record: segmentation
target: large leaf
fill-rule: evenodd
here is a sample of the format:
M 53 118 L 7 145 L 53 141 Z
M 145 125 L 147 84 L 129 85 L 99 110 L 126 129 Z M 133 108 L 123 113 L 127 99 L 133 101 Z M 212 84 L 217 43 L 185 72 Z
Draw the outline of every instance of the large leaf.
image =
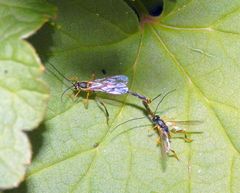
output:
M 39 59 L 34 50 L 29 44 L 21 39 L 27 37 L 39 28 L 54 12 L 53 7 L 45 3 L 41 3 L 37 1 L 33 0 L 27 2 L 7 0 L 0 1 L 0 35 L 1 39 L 0 48 L 0 72 L 1 76 L 0 85 L 0 156 L 0 189 L 15 187 L 22 181 L 25 174 L 26 165 L 30 163 L 31 155 L 31 148 L 27 136 L 23 131 L 29 131 L 38 126 L 43 117 L 47 106 L 48 92 L 46 85 L 39 79 L 44 69 L 40 64 Z
M 229 0 L 207 1 L 203 0 L 181 1 L 166 1 L 163 14 L 158 18 L 142 18 L 142 25 L 139 24 L 136 13 L 123 1 L 113 0 L 65 1 L 55 1 L 59 10 L 58 18 L 50 25 L 40 32 L 33 40 L 45 62 L 48 70 L 45 78 L 51 88 L 51 97 L 47 118 L 39 130 L 32 132 L 33 149 L 36 153 L 32 165 L 29 169 L 26 182 L 17 192 L 165 192 L 238 192 L 240 185 L 240 161 L 239 157 L 240 145 L 238 138 L 240 131 L 238 127 L 240 99 L 240 70 L 239 66 L 240 56 L 239 26 L 240 8 L 240 1 Z M 149 136 L 149 126 L 141 127 L 122 133 L 130 128 L 151 123 L 147 118 L 128 123 L 117 128 L 114 132 L 110 132 L 116 125 L 131 118 L 144 116 L 145 113 L 140 101 L 132 96 L 112 97 L 102 94 L 96 94 L 105 102 L 110 114 L 110 123 L 107 127 L 104 112 L 98 107 L 93 96 L 89 103 L 89 108 L 85 109 L 81 99 L 76 102 L 66 95 L 60 100 L 61 93 L 66 89 L 66 82 L 60 77 L 56 78 L 56 72 L 47 62 L 53 63 L 67 77 L 77 76 L 82 80 L 90 78 L 93 71 L 100 78 L 102 69 L 106 70 L 107 75 L 120 74 L 127 74 L 130 79 L 129 87 L 135 91 L 153 98 L 160 93 L 165 93 L 173 89 L 178 89 L 164 100 L 160 107 L 161 114 L 179 120 L 201 120 L 203 123 L 190 129 L 204 133 L 191 136 L 194 141 L 189 144 L 178 138 L 172 138 L 172 147 L 178 154 L 180 161 L 170 158 L 166 160 L 166 169 L 161 156 L 160 147 L 156 145 L 156 135 Z M 157 101 L 150 105 L 153 110 L 156 106 Z

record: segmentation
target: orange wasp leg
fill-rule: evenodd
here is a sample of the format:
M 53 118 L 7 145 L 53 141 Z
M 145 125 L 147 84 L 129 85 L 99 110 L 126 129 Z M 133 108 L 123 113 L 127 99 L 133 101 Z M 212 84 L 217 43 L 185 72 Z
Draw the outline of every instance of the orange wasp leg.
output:
M 84 101 L 84 105 L 86 109 L 88 108 L 88 104 L 90 93 L 90 91 L 87 91 L 86 99 Z
M 76 101 L 76 99 L 80 93 L 82 91 L 80 90 L 76 90 L 78 91 L 74 94 L 75 93 L 67 94 L 68 98 L 69 97 L 74 101 Z
M 176 126 L 176 124 L 172 122 L 171 124 L 173 124 L 169 126 L 173 128 L 172 130 L 171 128 L 171 132 L 175 134 L 178 133 L 183 133 L 184 135 L 184 141 L 189 143 L 193 141 L 192 139 L 188 138 L 187 134 L 188 132 L 184 129 L 180 129 L 180 128 Z
M 178 130 L 173 127 L 174 129 L 171 130 L 171 132 L 176 134 L 177 133 L 183 133 L 184 135 L 184 141 L 189 143 L 193 141 L 193 140 L 188 137 L 187 135 L 187 131 L 186 131 L 182 129 L 183 130 Z
M 69 80 L 74 81 L 78 81 L 79 80 L 78 77 L 74 76 L 72 77 L 70 77 Z
M 152 127 L 148 129 L 148 133 L 153 130 L 156 130 L 157 128 L 156 124 L 155 126 Z
M 75 93 L 74 97 L 77 98 L 81 91 L 82 90 L 78 90 L 76 94 Z
M 90 94 L 91 91 L 85 91 L 87 92 L 86 99 L 84 102 L 84 105 L 87 110 L 88 107 L 88 102 Z M 91 81 L 95 80 L 96 78 L 95 73 L 93 73 L 92 76 Z M 91 83 L 88 83 L 88 87 L 87 85 L 88 88 Z
M 91 81 L 92 79 L 92 81 L 96 79 L 96 76 L 94 72 L 92 75 Z
M 172 153 L 172 155 L 168 155 L 171 157 L 175 157 L 179 162 L 179 159 L 175 151 L 171 149 L 170 150 Z
M 170 152 L 172 152 L 171 156 L 168 151 L 167 154 L 169 157 L 173 157 L 177 159 L 179 162 L 179 159 L 176 153 L 173 149 L 170 149 Z M 159 137 L 156 142 L 157 142 L 158 145 L 161 145 L 161 141 L 160 137 Z

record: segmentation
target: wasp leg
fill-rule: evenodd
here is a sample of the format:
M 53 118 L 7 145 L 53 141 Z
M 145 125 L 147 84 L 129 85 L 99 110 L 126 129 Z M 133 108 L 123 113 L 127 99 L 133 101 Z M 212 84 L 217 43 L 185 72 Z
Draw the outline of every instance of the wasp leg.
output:
M 161 141 L 160 137 L 156 139 L 156 141 L 157 145 L 161 145 Z
M 155 126 L 148 129 L 148 133 L 151 131 L 156 129 L 157 127 L 157 125 L 155 125 Z
M 91 81 L 92 79 L 92 81 L 96 79 L 96 76 L 94 72 L 92 75 Z
M 171 149 L 170 150 L 172 153 L 173 154 L 168 156 L 175 157 L 179 162 L 179 159 L 175 151 Z
M 88 99 L 89 101 L 90 92 L 87 92 L 86 99 L 84 101 L 84 105 L 87 110 L 88 107 Z
M 171 133 L 169 131 L 167 134 L 169 139 L 173 138 L 172 137 Z
M 189 143 L 193 141 L 193 140 L 188 137 L 187 135 L 187 131 L 186 131 L 183 129 L 181 129 L 173 127 L 173 130 L 172 128 L 171 132 L 176 134 L 177 133 L 183 133 L 184 135 L 184 141 Z
M 74 98 L 77 98 L 81 91 L 82 90 L 78 90 L 74 96 Z
M 148 104 L 150 104 L 152 101 L 152 99 L 145 97 L 145 99 L 143 99 L 144 102 Z
M 101 105 L 102 105 L 103 108 L 105 112 L 106 117 L 107 125 L 109 125 L 109 113 L 104 103 L 97 97 L 95 97 L 96 101 Z
M 167 153 L 167 154 L 169 157 L 173 157 L 177 159 L 179 162 L 179 159 L 175 151 L 171 149 L 170 149 Z M 161 145 L 162 144 L 161 141 L 160 137 L 159 137 L 156 142 L 157 142 L 158 145 Z M 172 153 L 173 154 L 169 154 L 169 151 Z M 166 153 L 165 151 L 164 153 Z
M 71 94 L 67 94 L 67 95 L 74 103 L 75 100 L 75 98 L 72 92 Z
M 193 141 L 191 138 L 188 138 L 186 132 L 184 132 L 184 141 L 190 143 Z
M 78 81 L 80 79 L 78 77 L 74 76 L 72 77 L 70 77 L 69 80 L 74 81 Z
M 149 137 L 153 136 L 154 133 L 150 133 L 150 131 L 155 130 L 157 126 L 153 126 L 155 127 L 148 128 L 147 132 L 148 130 L 148 135 Z M 158 143 L 158 142 L 157 141 L 157 143 Z
M 78 102 L 78 97 L 81 91 L 82 90 L 77 90 L 75 94 L 74 95 L 72 94 L 71 93 L 70 97 L 73 101 L 74 102 L 78 103 L 76 102 Z

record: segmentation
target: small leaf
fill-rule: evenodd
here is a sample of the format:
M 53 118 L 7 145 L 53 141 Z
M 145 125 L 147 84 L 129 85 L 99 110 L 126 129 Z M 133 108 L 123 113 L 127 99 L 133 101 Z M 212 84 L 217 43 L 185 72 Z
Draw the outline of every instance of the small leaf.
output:
M 45 79 L 49 84 L 51 89 L 51 96 L 47 118 L 41 126 L 41 130 L 37 130 L 32 133 L 33 148 L 35 155 L 33 162 L 28 171 L 26 183 L 15 191 L 23 192 L 150 192 L 238 192 L 240 187 L 239 178 L 240 159 L 239 124 L 240 91 L 239 87 L 240 73 L 239 63 L 240 59 L 239 23 L 240 9 L 240 2 L 231 0 L 208 1 L 202 0 L 193 0 L 165 1 L 163 14 L 159 17 L 153 18 L 148 16 L 142 17 L 139 25 L 136 13 L 123 1 L 109 0 L 87 1 L 55 1 L 59 10 L 58 17 L 53 23 L 42 30 L 34 37 L 33 42 L 37 46 L 46 64 L 47 71 Z M 127 123 L 117 128 L 114 132 L 110 132 L 117 124 L 135 117 L 147 116 L 140 101 L 132 96 L 118 96 L 112 97 L 102 94 L 97 94 L 106 104 L 111 117 L 109 127 L 105 121 L 105 115 L 95 102 L 93 95 L 89 102 L 89 108 L 85 110 L 81 97 L 76 101 L 65 95 L 61 103 L 60 96 L 69 84 L 47 63 L 52 62 L 66 77 L 78 76 L 80 80 L 90 80 L 91 74 L 95 73 L 98 78 L 103 76 L 101 72 L 103 68 L 107 73 L 105 77 L 117 74 L 127 74 L 130 79 L 129 85 L 130 89 L 152 98 L 161 93 L 176 89 L 176 91 L 167 97 L 160 106 L 160 115 L 167 115 L 170 120 L 196 120 L 204 122 L 194 127 L 193 131 L 204 133 L 191 135 L 193 143 L 185 143 L 182 139 L 172 138 L 172 147 L 177 153 L 180 161 L 170 158 L 166 160 L 166 170 L 163 169 L 164 163 L 161 157 L 160 147 L 156 145 L 157 135 L 146 129 L 151 128 L 138 126 L 152 124 L 147 118 Z M 151 105 L 152 110 L 156 107 L 158 101 L 154 101 Z M 137 129 L 128 130 L 133 127 Z
M 27 131 L 37 127 L 43 118 L 46 108 L 48 97 L 48 89 L 40 77 L 44 69 L 41 65 L 39 59 L 34 50 L 26 41 L 21 40 L 21 38 L 26 38 L 42 25 L 54 12 L 53 7 L 47 4 L 32 0 L 27 2 L 9 0 L 11 1 L 0 1 L 0 8 L 1 17 L 0 22 L 0 35 L 1 39 L 0 50 L 0 72 L 1 76 L 0 85 L 0 156 L 0 189 L 15 187 L 23 180 L 25 173 L 26 165 L 30 163 L 31 155 L 31 149 L 29 141 L 26 135 L 23 131 Z

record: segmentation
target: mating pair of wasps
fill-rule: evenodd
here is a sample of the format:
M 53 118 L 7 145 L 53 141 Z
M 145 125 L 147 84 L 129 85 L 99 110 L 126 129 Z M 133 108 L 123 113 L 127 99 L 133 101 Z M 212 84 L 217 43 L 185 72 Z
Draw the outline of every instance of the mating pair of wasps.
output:
M 79 95 L 81 91 L 82 92 L 87 92 L 86 100 L 88 100 L 90 93 L 101 92 L 113 95 L 117 95 L 130 94 L 140 99 L 147 112 L 148 115 L 154 127 L 153 128 L 159 136 L 158 141 L 158 145 L 160 143 L 163 156 L 165 157 L 165 155 L 172 156 L 179 160 L 178 156 L 172 148 L 171 150 L 171 134 L 178 133 L 184 133 L 184 140 L 187 142 L 192 142 L 192 140 L 187 137 L 187 131 L 177 126 L 179 124 L 186 125 L 190 125 L 200 123 L 200 121 L 167 121 L 162 118 L 157 114 L 157 110 L 159 106 L 166 96 L 176 90 L 173 90 L 164 95 L 159 102 L 155 111 L 152 111 L 149 105 L 151 102 L 155 100 L 161 96 L 161 94 L 154 98 L 152 100 L 138 93 L 132 91 L 127 87 L 128 81 L 128 77 L 124 75 L 117 75 L 99 79 L 95 79 L 95 77 L 89 81 L 73 81 L 65 77 L 53 64 L 49 63 L 58 73 L 60 75 L 66 80 L 71 83 L 71 86 L 66 89 L 62 94 L 61 99 L 68 90 L 72 89 L 75 94 L 75 97 Z M 108 123 L 109 114 L 105 105 L 101 100 L 97 99 L 100 105 L 104 108 Z M 114 129 L 127 122 L 135 120 L 140 118 L 136 118 L 124 122 L 120 124 L 116 127 Z

